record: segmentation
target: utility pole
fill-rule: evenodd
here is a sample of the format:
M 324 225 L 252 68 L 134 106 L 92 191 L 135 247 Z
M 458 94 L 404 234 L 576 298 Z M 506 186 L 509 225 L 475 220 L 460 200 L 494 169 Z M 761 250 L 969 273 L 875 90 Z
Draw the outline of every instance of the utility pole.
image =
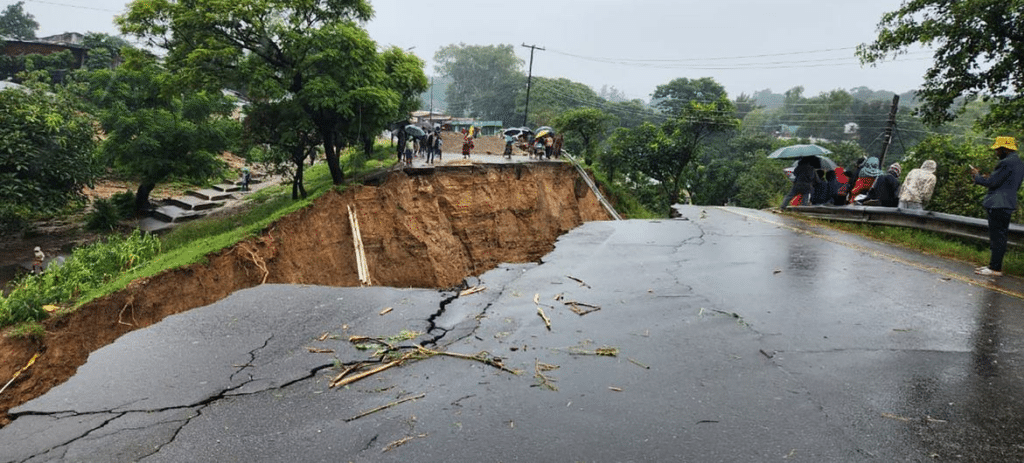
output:
M 528 75 L 528 81 L 526 99 L 526 103 L 525 107 L 524 116 L 523 126 L 525 127 L 527 123 L 529 104 L 530 91 L 532 76 L 532 67 L 533 57 L 534 51 L 538 49 L 542 51 L 546 50 L 535 45 L 527 45 L 523 42 L 522 46 L 531 49 L 530 57 L 530 61 Z
M 884 135 L 882 147 L 879 159 L 879 167 L 885 171 L 884 162 L 889 146 L 891 143 L 896 122 L 896 113 L 898 108 L 899 98 L 899 94 L 893 96 L 893 100 L 888 119 L 888 124 Z

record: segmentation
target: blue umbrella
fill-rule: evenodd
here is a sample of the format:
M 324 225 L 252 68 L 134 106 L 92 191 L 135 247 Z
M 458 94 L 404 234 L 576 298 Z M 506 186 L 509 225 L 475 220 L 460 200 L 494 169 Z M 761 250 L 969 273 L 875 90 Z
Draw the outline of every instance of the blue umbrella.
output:
M 798 144 L 777 149 L 767 156 L 770 159 L 789 159 L 800 158 L 808 156 L 819 156 L 833 153 L 829 150 L 816 144 Z

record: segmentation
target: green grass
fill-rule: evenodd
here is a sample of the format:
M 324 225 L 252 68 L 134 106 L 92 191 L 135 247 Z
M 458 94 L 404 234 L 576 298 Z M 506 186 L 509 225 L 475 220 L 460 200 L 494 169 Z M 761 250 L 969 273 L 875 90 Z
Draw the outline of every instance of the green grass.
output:
M 901 227 L 830 221 L 815 221 L 829 227 L 884 242 L 919 251 L 925 254 L 971 263 L 975 266 L 987 265 L 991 253 L 987 242 L 968 239 L 963 239 L 929 231 Z M 1004 258 L 1003 273 L 1015 275 L 1024 275 L 1024 250 L 1010 246 Z
M 71 259 L 61 268 L 37 276 L 29 275 L 22 280 L 16 297 L 0 298 L 0 326 L 19 324 L 9 335 L 37 335 L 32 323 L 47 316 L 41 307 L 46 304 L 57 304 L 66 308 L 62 311 L 73 310 L 90 301 L 124 288 L 133 280 L 152 276 L 167 270 L 205 261 L 208 254 L 222 250 L 250 237 L 258 236 L 272 223 L 289 214 L 309 206 L 319 197 L 335 188 L 326 163 L 304 169 L 304 185 L 308 194 L 306 199 L 291 200 L 291 184 L 270 186 L 250 195 L 237 212 L 215 217 L 208 217 L 177 226 L 155 243 L 150 237 L 128 237 L 127 241 L 113 237 L 107 241 L 76 249 Z M 342 154 L 341 165 L 349 167 L 345 173 L 347 179 L 391 164 L 388 147 L 378 146 L 373 156 L 362 162 L 351 162 L 351 151 Z M 89 263 L 108 263 L 116 268 L 96 270 Z

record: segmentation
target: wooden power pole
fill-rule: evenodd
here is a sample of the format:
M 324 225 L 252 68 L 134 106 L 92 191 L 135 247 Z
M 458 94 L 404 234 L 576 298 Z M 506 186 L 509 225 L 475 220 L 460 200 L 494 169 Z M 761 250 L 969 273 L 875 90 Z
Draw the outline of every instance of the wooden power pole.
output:
M 538 49 L 543 51 L 546 49 L 538 47 L 535 45 L 527 45 L 523 42 L 522 46 L 531 49 L 530 57 L 530 61 L 528 75 L 528 81 L 526 99 L 525 109 L 524 114 L 523 127 L 525 127 L 527 123 L 528 115 L 529 102 L 531 81 L 532 77 L 532 64 L 534 51 Z
M 886 154 L 891 143 L 896 122 L 896 114 L 898 107 L 899 99 L 899 95 L 894 95 L 888 119 L 887 127 L 883 139 L 882 149 L 879 158 L 879 166 L 883 171 L 886 171 L 884 163 Z

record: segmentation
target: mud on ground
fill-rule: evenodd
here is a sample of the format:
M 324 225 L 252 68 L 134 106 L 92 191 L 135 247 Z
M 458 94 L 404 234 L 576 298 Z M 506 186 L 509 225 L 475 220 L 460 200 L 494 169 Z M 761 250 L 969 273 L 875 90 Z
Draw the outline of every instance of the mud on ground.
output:
M 150 278 L 134 280 L 126 289 L 89 303 L 70 314 L 45 320 L 46 335 L 40 340 L 0 338 L 0 380 L 6 382 L 38 352 L 42 355 L 0 397 L 0 425 L 7 423 L 7 410 L 42 394 L 71 377 L 88 358 L 89 353 L 114 341 L 120 335 L 158 322 L 167 316 L 210 304 L 238 290 L 266 283 L 310 284 L 336 286 L 359 286 L 347 206 L 355 207 L 373 285 L 400 287 L 450 288 L 459 285 L 466 276 L 481 274 L 503 262 L 534 262 L 551 251 L 556 238 L 584 222 L 610 219 L 598 201 L 569 163 L 452 166 L 394 172 L 378 185 L 364 185 L 325 194 L 312 206 L 292 214 L 269 226 L 260 236 L 207 256 L 208 262 L 166 271 Z

